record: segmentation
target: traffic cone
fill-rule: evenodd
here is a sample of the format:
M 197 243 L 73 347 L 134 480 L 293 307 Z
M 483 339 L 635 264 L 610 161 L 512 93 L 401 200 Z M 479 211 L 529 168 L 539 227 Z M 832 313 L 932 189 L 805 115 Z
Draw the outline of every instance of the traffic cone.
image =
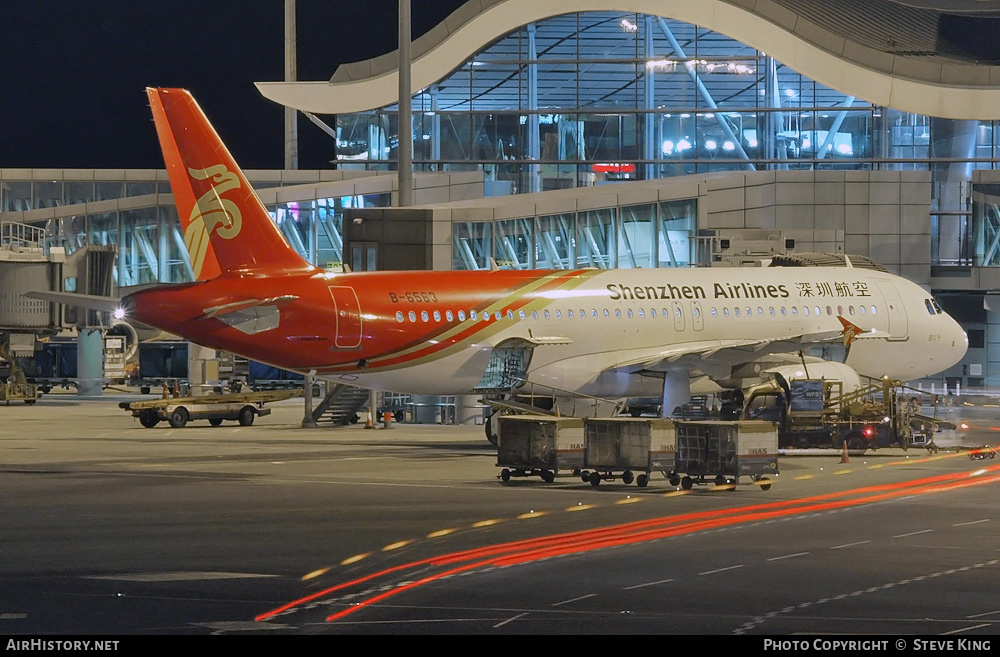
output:
M 180 393 L 178 385 L 178 380 L 174 378 L 173 383 L 173 397 L 176 398 L 180 397 Z
M 849 463 L 848 445 L 846 440 L 844 440 L 843 443 L 842 453 L 840 463 Z
M 162 395 L 161 399 L 168 399 L 170 396 L 170 394 L 167 383 L 165 380 L 163 383 Z

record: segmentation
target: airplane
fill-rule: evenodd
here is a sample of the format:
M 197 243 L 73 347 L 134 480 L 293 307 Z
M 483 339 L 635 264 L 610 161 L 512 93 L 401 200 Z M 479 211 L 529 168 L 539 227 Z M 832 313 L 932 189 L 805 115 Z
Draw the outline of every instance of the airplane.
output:
M 458 395 L 533 387 L 559 399 L 582 395 L 602 398 L 661 397 L 666 411 L 686 402 L 701 383 L 723 387 L 742 386 L 776 373 L 857 380 L 857 374 L 907 380 L 935 374 L 959 362 L 969 346 L 965 331 L 917 284 L 885 271 L 853 265 L 847 256 L 842 267 L 799 267 L 618 269 L 329 272 L 310 264 L 290 247 L 189 91 L 174 88 L 146 89 L 196 278 L 192 283 L 161 285 L 129 294 L 122 302 L 126 317 L 211 348 L 225 350 L 284 369 L 365 388 L 423 395 Z M 811 348 L 840 344 L 848 352 L 843 363 L 800 355 Z

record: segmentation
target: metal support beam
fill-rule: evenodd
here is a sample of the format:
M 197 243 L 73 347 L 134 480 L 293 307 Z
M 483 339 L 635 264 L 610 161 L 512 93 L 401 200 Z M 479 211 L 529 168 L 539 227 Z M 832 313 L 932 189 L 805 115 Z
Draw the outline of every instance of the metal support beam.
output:
M 648 111 L 643 115 L 644 125 L 643 158 L 648 161 L 657 159 L 658 154 L 657 141 L 655 131 L 655 117 L 652 112 L 655 102 L 655 73 L 648 65 L 644 69 L 643 79 L 644 85 L 643 108 Z M 653 37 L 653 26 L 652 17 L 647 15 L 644 19 L 643 35 L 644 39 L 644 56 L 647 62 L 655 60 L 655 53 Z M 643 165 L 644 172 L 643 179 L 648 180 L 656 178 L 656 165 L 650 161 Z
M 694 82 L 699 93 L 712 111 L 719 109 L 714 99 L 701 80 L 697 72 L 695 62 L 687 62 L 685 68 Z M 736 136 L 722 113 L 715 111 L 715 118 L 727 139 L 733 142 L 737 152 L 742 159 L 750 160 L 742 145 L 742 139 Z M 683 49 L 677 41 L 663 17 L 658 17 L 659 27 L 670 44 L 676 56 L 681 59 L 687 59 Z M 748 161 L 746 167 L 750 170 L 755 170 L 754 165 Z
M 836 136 L 846 117 L 848 108 L 852 106 L 855 99 L 855 96 L 848 96 L 844 102 L 843 109 L 839 112 L 829 130 L 826 138 L 816 155 L 817 159 L 824 159 L 829 151 L 831 151 L 834 144 Z
M 528 41 L 527 45 L 529 63 L 527 64 L 528 80 L 528 98 L 527 139 L 528 159 L 533 163 L 528 166 L 529 179 L 528 184 L 530 192 L 541 192 L 540 166 L 537 162 L 540 158 L 540 143 L 538 107 L 538 72 L 536 42 L 536 27 L 534 23 L 530 23 L 526 26 Z
M 295 0 L 285 0 L 285 55 L 284 70 L 286 83 L 296 82 L 297 76 L 296 47 L 296 11 Z M 285 136 L 284 165 L 285 169 L 298 169 L 297 119 L 296 109 L 285 106 Z
M 412 101 L 411 78 L 411 0 L 399 0 L 399 29 L 398 34 L 399 72 L 398 131 L 398 180 L 399 184 L 398 207 L 410 207 L 413 203 L 412 150 Z

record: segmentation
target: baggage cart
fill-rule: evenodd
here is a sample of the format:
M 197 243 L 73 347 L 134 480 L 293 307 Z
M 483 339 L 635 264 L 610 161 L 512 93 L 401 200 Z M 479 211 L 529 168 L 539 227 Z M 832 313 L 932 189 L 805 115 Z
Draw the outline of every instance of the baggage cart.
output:
M 270 414 L 270 409 L 264 407 L 265 403 L 283 400 L 302 394 L 302 390 L 282 390 L 212 395 L 193 397 L 165 397 L 161 399 L 126 402 L 120 402 L 118 407 L 130 412 L 146 428 L 154 428 L 160 421 L 166 421 L 172 428 L 183 428 L 191 420 L 207 420 L 211 426 L 216 427 L 226 420 L 236 421 L 242 426 L 249 426 L 253 424 L 255 417 Z
M 744 420 L 740 421 L 700 421 L 676 422 L 677 456 L 676 472 L 684 475 L 680 481 L 682 488 L 688 491 L 695 484 L 706 484 L 712 481 L 718 487 L 729 485 L 735 488 L 741 476 L 747 476 L 763 490 L 769 490 L 772 481 L 765 475 L 778 474 L 778 430 L 775 424 L 763 421 Z
M 502 468 L 499 477 L 506 483 L 513 477 L 540 476 L 546 483 L 551 483 L 560 471 L 569 471 L 578 475 L 583 462 L 583 420 L 579 418 L 531 415 L 498 416 L 497 466 Z
M 612 481 L 619 478 L 627 485 L 634 480 L 639 487 L 646 487 L 652 470 L 661 471 L 670 481 L 677 477 L 675 470 L 675 423 L 670 419 L 646 419 L 619 417 L 602 419 L 590 418 L 584 419 L 584 440 L 585 446 L 582 478 L 597 487 L 602 481 Z

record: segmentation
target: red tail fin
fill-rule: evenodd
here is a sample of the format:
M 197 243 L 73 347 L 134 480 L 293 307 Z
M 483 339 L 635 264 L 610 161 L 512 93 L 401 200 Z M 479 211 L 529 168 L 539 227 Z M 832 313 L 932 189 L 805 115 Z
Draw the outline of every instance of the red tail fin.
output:
M 225 272 L 264 270 L 274 273 L 311 269 L 310 265 L 289 246 L 204 114 L 189 92 L 182 89 L 146 88 L 193 270 L 196 280 L 207 280 Z

